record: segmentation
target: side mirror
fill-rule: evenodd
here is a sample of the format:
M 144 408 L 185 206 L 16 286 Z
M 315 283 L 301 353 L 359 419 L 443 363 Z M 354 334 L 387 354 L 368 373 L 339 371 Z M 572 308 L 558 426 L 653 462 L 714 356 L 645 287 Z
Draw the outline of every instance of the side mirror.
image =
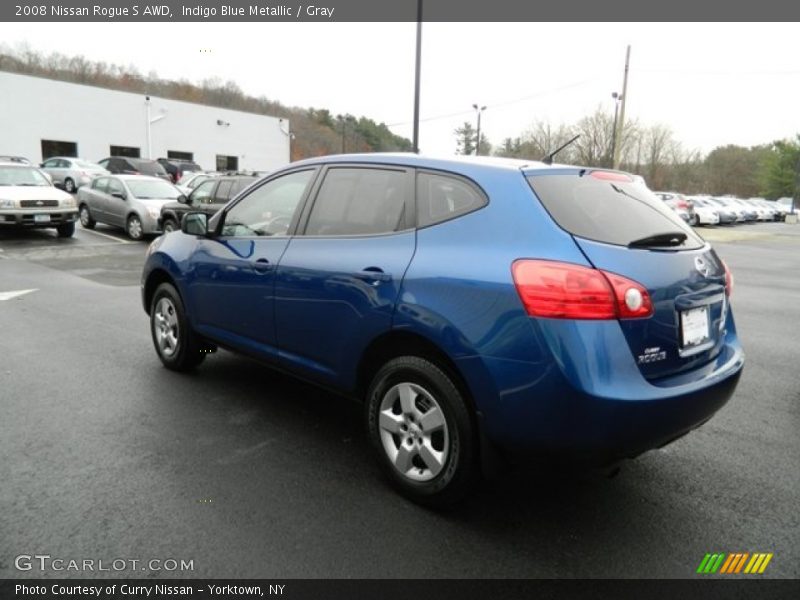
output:
M 126 195 L 124 193 L 120 192 L 112 192 L 111 196 L 119 199 L 124 200 L 126 199 Z
M 206 236 L 208 233 L 208 215 L 201 212 L 188 212 L 183 218 L 181 224 L 181 230 L 184 234 L 199 236 Z
M 187 196 L 183 194 L 180 194 L 177 198 L 177 202 L 184 204 L 189 204 L 189 202 Z

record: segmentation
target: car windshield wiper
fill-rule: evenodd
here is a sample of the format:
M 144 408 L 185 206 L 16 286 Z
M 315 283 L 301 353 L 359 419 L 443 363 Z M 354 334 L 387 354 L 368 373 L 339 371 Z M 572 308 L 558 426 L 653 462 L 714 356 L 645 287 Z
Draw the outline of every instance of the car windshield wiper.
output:
M 669 247 L 682 245 L 687 240 L 687 235 L 682 232 L 667 232 L 644 237 L 630 242 L 628 248 L 647 247 Z

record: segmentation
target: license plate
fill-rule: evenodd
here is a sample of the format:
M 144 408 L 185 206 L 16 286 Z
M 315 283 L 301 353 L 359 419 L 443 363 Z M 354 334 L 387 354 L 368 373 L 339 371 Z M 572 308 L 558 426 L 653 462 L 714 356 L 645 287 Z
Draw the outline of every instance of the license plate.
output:
M 48 214 L 36 214 L 38 215 L 34 215 L 34 222 L 39 223 L 46 222 L 50 222 L 50 215 Z
M 708 306 L 701 307 L 681 312 L 681 328 L 683 347 L 692 347 L 700 345 L 709 339 L 709 329 Z

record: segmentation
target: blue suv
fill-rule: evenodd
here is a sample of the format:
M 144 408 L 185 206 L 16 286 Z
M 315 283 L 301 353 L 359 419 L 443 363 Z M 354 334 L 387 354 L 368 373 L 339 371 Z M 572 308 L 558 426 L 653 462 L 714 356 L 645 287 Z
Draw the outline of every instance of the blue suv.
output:
M 331 156 L 294 163 L 252 185 L 213 216 L 189 212 L 179 231 L 157 238 L 149 248 L 142 278 L 142 296 L 157 354 L 167 369 L 191 370 L 219 346 L 251 356 L 316 383 L 358 398 L 364 403 L 368 434 L 382 468 L 400 491 L 418 502 L 442 505 L 463 497 L 478 479 L 489 456 L 559 456 L 594 464 L 609 464 L 667 444 L 708 420 L 734 393 L 744 362 L 731 309 L 732 276 L 715 251 L 642 183 L 622 172 L 499 159 L 436 159 L 400 154 Z

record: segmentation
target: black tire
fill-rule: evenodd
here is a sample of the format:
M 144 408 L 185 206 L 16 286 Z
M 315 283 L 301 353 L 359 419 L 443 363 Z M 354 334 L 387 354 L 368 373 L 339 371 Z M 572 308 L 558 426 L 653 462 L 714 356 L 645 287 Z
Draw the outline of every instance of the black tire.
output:
M 79 216 L 82 227 L 89 229 L 94 229 L 96 225 L 96 221 L 92 217 L 89 209 L 86 204 L 82 204 L 79 209 Z
M 75 222 L 73 221 L 71 222 L 62 224 L 57 226 L 57 233 L 59 238 L 68 238 L 73 236 L 75 231 Z
M 156 290 L 153 296 L 150 309 L 150 324 L 151 336 L 158 356 L 165 367 L 171 370 L 182 372 L 189 371 L 198 366 L 205 358 L 208 350 L 200 338 L 190 327 L 181 298 L 175 287 L 169 283 L 162 283 Z M 166 335 L 168 329 L 173 335 L 175 343 L 165 343 L 162 336 Z M 170 322 L 163 319 L 166 314 L 174 315 L 174 322 Z M 167 351 L 170 346 L 172 351 Z
M 169 233 L 178 229 L 179 228 L 175 220 L 171 218 L 165 218 L 162 223 L 162 230 L 164 234 Z
M 143 228 L 141 220 L 139 216 L 135 214 L 131 214 L 127 219 L 126 224 L 126 233 L 133 241 L 141 241 L 144 237 Z
M 70 178 L 66 178 L 64 182 L 64 187 L 65 191 L 71 194 L 75 193 L 76 189 L 76 187 L 74 181 Z
M 395 487 L 404 495 L 415 502 L 428 506 L 443 507 L 463 500 L 479 479 L 478 442 L 470 408 L 450 376 L 442 369 L 428 360 L 414 356 L 404 356 L 390 360 L 375 375 L 367 393 L 366 404 L 368 434 L 379 463 Z M 400 406 L 399 394 L 405 385 L 411 387 L 416 395 L 412 401 L 416 418 L 407 414 Z M 436 408 L 441 412 L 444 424 L 439 433 L 425 433 L 424 422 Z M 442 457 L 441 462 L 426 460 L 421 451 L 426 442 Z M 388 416 L 399 429 L 396 435 L 382 425 L 381 415 Z M 413 455 L 412 459 L 398 460 L 402 450 L 405 457 Z M 438 471 L 429 467 L 430 462 L 436 464 Z M 409 467 L 405 472 L 396 462 Z

